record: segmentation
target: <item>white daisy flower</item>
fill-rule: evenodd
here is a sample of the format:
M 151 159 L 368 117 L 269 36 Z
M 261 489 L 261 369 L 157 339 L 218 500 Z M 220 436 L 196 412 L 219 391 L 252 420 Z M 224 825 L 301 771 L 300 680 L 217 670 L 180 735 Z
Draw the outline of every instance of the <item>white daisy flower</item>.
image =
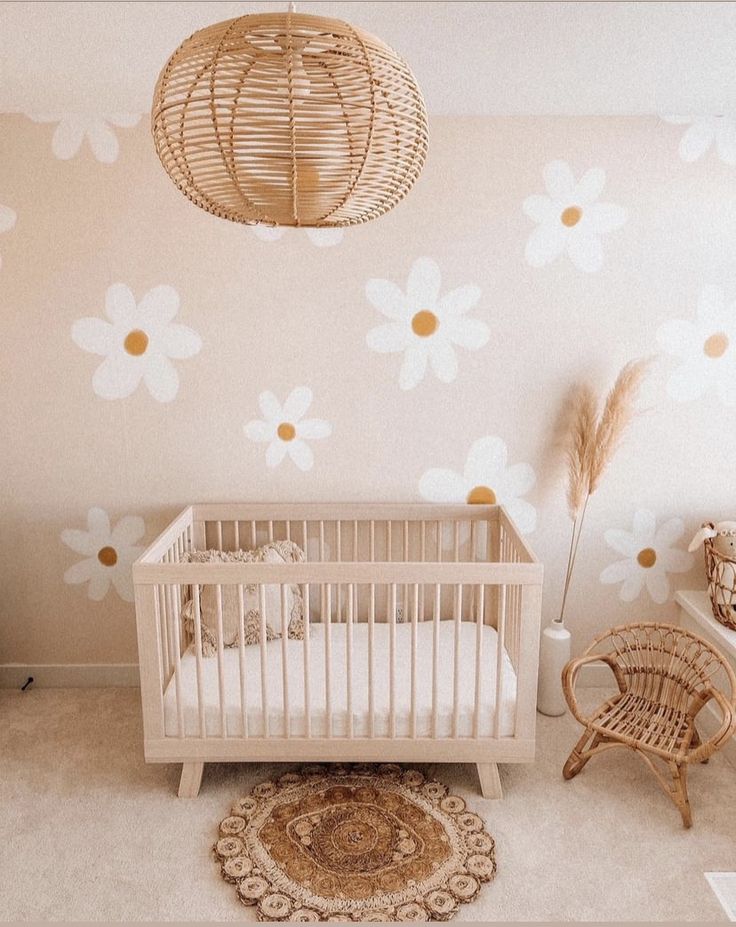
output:
M 145 534 L 144 520 L 138 516 L 124 516 L 111 528 L 108 512 L 100 508 L 94 507 L 89 510 L 87 518 L 88 530 L 68 529 L 61 532 L 61 542 L 86 558 L 77 562 L 64 573 L 64 581 L 69 584 L 89 583 L 87 593 L 90 599 L 98 601 L 106 596 L 112 584 L 120 597 L 126 601 L 133 601 L 132 563 L 142 552 L 143 548 L 135 545 Z
M 656 603 L 663 604 L 669 599 L 670 589 L 668 573 L 685 573 L 693 567 L 693 556 L 686 551 L 673 546 L 684 534 L 684 522 L 679 518 L 672 518 L 657 528 L 655 515 L 649 510 L 638 510 L 634 516 L 632 533 L 615 528 L 605 532 L 605 540 L 610 547 L 625 558 L 609 565 L 600 573 L 600 581 L 605 584 L 622 583 L 619 596 L 624 602 L 632 602 L 638 597 L 645 585 L 650 598 Z
M 550 263 L 564 252 L 576 267 L 581 271 L 592 272 L 599 270 L 603 263 L 602 235 L 620 228 L 628 216 L 623 208 L 615 204 L 597 201 L 605 186 L 605 171 L 601 168 L 590 168 L 577 183 L 568 164 L 563 161 L 552 161 L 545 166 L 543 174 L 548 195 L 531 195 L 523 202 L 523 211 L 538 225 L 527 241 L 525 253 L 527 262 L 534 267 L 541 267 Z
M 86 139 L 97 161 L 108 164 L 116 161 L 119 154 L 119 145 L 117 137 L 111 126 L 123 128 L 131 128 L 138 124 L 141 118 L 141 114 L 118 114 L 102 116 L 85 114 L 58 114 L 54 115 L 33 115 L 29 118 L 38 123 L 57 123 L 52 139 L 52 150 L 57 159 L 68 160 L 77 155 Z
M 315 228 L 299 229 L 298 232 L 304 232 L 311 243 L 317 247 L 329 247 L 337 245 L 344 239 L 344 229 L 340 227 L 326 228 Z M 280 239 L 290 230 L 286 227 L 261 225 L 248 226 L 258 238 L 264 241 L 276 241 Z
M 727 304 L 723 289 L 716 286 L 707 286 L 701 292 L 694 321 L 676 319 L 665 322 L 657 331 L 657 341 L 663 349 L 683 362 L 670 376 L 667 385 L 668 394 L 677 401 L 684 402 L 700 398 L 713 390 L 725 405 L 736 405 L 736 301 Z
M 170 359 L 185 359 L 194 355 L 201 349 L 201 340 L 198 334 L 186 326 L 171 322 L 178 312 L 180 300 L 177 291 L 170 286 L 162 285 L 150 289 L 136 305 L 135 296 L 126 285 L 119 283 L 109 287 L 106 294 L 105 312 L 110 322 L 94 317 L 79 319 L 72 327 L 72 338 L 81 349 L 106 357 L 95 372 L 92 381 L 94 393 L 105 399 L 119 399 L 131 395 L 143 379 L 152 396 L 161 403 L 175 399 L 179 386 L 179 376 Z
M 15 225 L 17 218 L 17 213 L 9 207 L 0 204 L 0 233 L 10 231 Z M 1 257 L 0 259 L 0 267 L 1 265 Z
M 462 474 L 450 469 L 430 469 L 423 474 L 419 483 L 419 493 L 428 501 L 440 503 L 501 504 L 523 534 L 531 533 L 536 525 L 536 509 L 522 497 L 532 489 L 536 480 L 534 470 L 529 464 L 519 463 L 507 466 L 508 451 L 505 443 L 500 437 L 488 436 L 475 441 L 471 447 Z
M 736 165 L 736 117 L 724 115 L 715 115 L 685 116 L 671 115 L 662 117 L 668 123 L 689 126 L 681 138 L 678 151 L 682 161 L 690 163 L 696 161 L 706 154 L 713 145 L 721 161 L 730 166 Z
M 439 381 L 450 383 L 457 377 L 458 365 L 454 345 L 474 351 L 484 346 L 489 339 L 490 329 L 483 321 L 466 317 L 466 313 L 480 300 L 481 292 L 477 286 L 467 284 L 440 296 L 441 279 L 440 268 L 434 260 L 424 257 L 415 261 L 411 267 L 405 293 L 392 281 L 371 278 L 366 285 L 366 295 L 371 304 L 392 321 L 372 329 L 367 336 L 367 344 L 374 351 L 381 353 L 405 352 L 399 376 L 399 386 L 405 390 L 412 389 L 424 379 L 428 362 Z
M 264 418 L 250 421 L 245 426 L 246 435 L 254 442 L 268 442 L 266 453 L 266 462 L 269 467 L 277 467 L 288 455 L 300 470 L 305 471 L 312 469 L 314 461 L 313 453 L 306 441 L 327 437 L 332 433 L 332 427 L 328 421 L 314 418 L 306 419 L 305 415 L 312 403 L 313 397 L 311 390 L 306 387 L 297 387 L 290 394 L 282 406 L 273 393 L 267 391 L 259 394 L 259 407 Z

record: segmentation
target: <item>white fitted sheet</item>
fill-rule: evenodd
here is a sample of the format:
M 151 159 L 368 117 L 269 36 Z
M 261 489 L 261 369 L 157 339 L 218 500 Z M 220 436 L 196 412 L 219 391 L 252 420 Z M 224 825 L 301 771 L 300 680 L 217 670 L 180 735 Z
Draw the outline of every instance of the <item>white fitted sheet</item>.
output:
M 179 687 L 174 673 L 164 693 L 165 735 L 180 736 L 179 715 L 183 723 L 185 736 L 200 736 L 200 725 L 197 696 L 196 657 L 191 647 L 181 658 Z M 472 736 L 475 695 L 476 624 L 464 621 L 460 623 L 460 651 L 458 682 L 458 736 Z M 437 736 L 445 738 L 453 735 L 454 652 L 455 622 L 439 621 Z M 395 678 L 395 737 L 411 737 L 411 702 L 412 624 L 396 625 Z M 369 737 L 368 662 L 368 624 L 359 621 L 352 625 L 353 737 Z M 347 624 L 331 624 L 331 684 L 332 736 L 348 736 L 347 663 Z M 374 624 L 374 737 L 390 737 L 390 625 Z M 416 736 L 432 737 L 432 677 L 433 625 L 431 621 L 417 624 Z M 311 737 L 325 737 L 327 728 L 325 667 L 325 625 L 312 622 L 309 643 Z M 493 736 L 496 693 L 496 630 L 483 626 L 479 735 Z M 305 736 L 304 641 L 287 640 L 287 659 L 291 736 Z M 244 647 L 245 700 L 248 736 L 264 737 L 263 710 L 261 700 L 261 645 Z M 266 644 L 267 709 L 270 736 L 283 736 L 284 729 L 281 639 Z M 224 649 L 224 695 L 226 736 L 243 736 L 239 648 Z M 203 696 L 207 736 L 222 736 L 217 657 L 202 658 Z M 511 661 L 503 650 L 500 736 L 512 736 L 514 731 L 517 680 Z M 182 705 L 177 708 L 177 687 Z

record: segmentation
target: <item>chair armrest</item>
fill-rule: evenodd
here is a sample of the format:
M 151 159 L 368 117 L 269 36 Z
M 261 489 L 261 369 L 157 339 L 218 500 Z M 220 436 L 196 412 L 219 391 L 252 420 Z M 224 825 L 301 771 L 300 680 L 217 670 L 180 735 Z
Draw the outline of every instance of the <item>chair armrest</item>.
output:
M 573 659 L 567 663 L 562 672 L 562 683 L 563 693 L 570 709 L 575 718 L 582 724 L 587 724 L 590 719 L 583 715 L 579 707 L 575 694 L 575 688 L 579 670 L 585 665 L 596 662 L 601 662 L 608 665 L 614 675 L 619 688 L 622 693 L 626 691 L 625 679 L 614 659 L 610 654 L 587 654 L 578 658 Z
M 717 703 L 721 711 L 722 717 L 722 724 L 716 733 L 709 739 L 687 754 L 687 762 L 696 763 L 709 758 L 715 752 L 736 732 L 736 716 L 733 706 L 719 690 L 710 689 L 703 703 L 693 719 L 711 699 Z

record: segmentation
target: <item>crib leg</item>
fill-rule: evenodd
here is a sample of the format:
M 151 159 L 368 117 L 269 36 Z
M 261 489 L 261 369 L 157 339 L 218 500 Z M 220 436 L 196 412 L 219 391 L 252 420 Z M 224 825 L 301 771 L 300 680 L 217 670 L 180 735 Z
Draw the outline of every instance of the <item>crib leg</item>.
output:
M 501 799 L 503 796 L 498 767 L 496 763 L 477 764 L 478 775 L 480 781 L 482 796 L 486 799 Z
M 182 764 L 182 769 L 178 793 L 179 798 L 196 798 L 199 792 L 203 773 L 204 762 L 186 762 Z

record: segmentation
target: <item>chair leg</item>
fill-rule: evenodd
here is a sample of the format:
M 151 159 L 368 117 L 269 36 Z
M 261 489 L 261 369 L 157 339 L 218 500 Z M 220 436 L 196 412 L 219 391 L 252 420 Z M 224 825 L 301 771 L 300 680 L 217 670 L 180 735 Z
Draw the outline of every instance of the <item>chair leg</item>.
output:
M 588 728 L 573 749 L 563 767 L 563 777 L 567 780 L 574 778 L 584 767 L 592 755 L 591 751 L 595 748 L 600 741 L 600 737 L 592 732 Z
M 182 764 L 182 769 L 178 793 L 179 798 L 196 798 L 199 792 L 203 773 L 204 762 L 186 762 Z
M 684 827 L 689 828 L 692 826 L 692 814 L 687 789 L 687 764 L 669 763 L 673 781 L 673 788 L 671 793 L 671 798 L 681 814 Z

